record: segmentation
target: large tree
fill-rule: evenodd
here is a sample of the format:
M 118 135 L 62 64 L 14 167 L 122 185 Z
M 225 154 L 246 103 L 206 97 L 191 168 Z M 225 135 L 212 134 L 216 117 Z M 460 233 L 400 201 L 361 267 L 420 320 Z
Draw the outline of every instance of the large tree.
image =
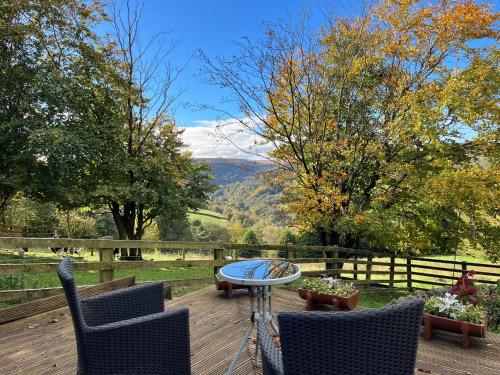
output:
M 99 182 L 107 177 L 108 168 L 103 161 L 116 150 L 118 129 L 115 119 L 118 98 L 112 87 L 112 72 L 109 68 L 112 54 L 109 48 L 99 40 L 92 30 L 95 25 L 101 22 L 103 16 L 98 3 L 77 0 L 39 1 L 29 1 L 15 0 L 0 4 L 0 214 L 14 193 L 21 191 L 43 201 L 52 201 L 65 208 L 75 207 L 95 199 L 93 195 Z
M 140 34 L 142 5 L 127 0 L 122 2 L 122 6 L 113 8 L 112 19 L 114 30 L 112 38 L 116 46 L 116 64 L 119 76 L 117 83 L 121 93 L 119 110 L 116 115 L 122 123 L 121 140 L 122 147 L 113 160 L 116 165 L 110 165 L 113 176 L 108 182 L 101 185 L 99 191 L 101 198 L 110 208 L 121 239 L 141 240 L 146 228 L 152 224 L 157 217 L 162 216 L 162 220 L 177 220 L 185 216 L 187 209 L 196 209 L 202 206 L 207 198 L 207 193 L 211 190 L 209 170 L 207 165 L 193 161 L 180 139 L 181 131 L 176 125 L 172 117 L 172 105 L 180 93 L 174 90 L 173 84 L 184 67 L 173 67 L 168 57 L 175 44 L 167 42 L 165 34 L 157 33 L 150 40 L 143 41 Z M 137 258 L 141 256 L 140 249 L 122 249 L 122 257 Z
M 436 243 L 418 243 L 418 236 L 402 242 L 371 233 L 373 220 L 381 224 L 380 229 L 397 227 L 405 236 L 410 235 L 402 221 L 420 225 L 421 215 L 443 218 L 443 211 L 450 208 L 443 202 L 443 210 L 419 212 L 415 208 L 428 198 L 421 191 L 428 182 L 459 168 L 469 170 L 487 150 L 497 147 L 492 141 L 498 122 L 497 98 L 498 94 L 497 53 L 489 38 L 495 38 L 494 23 L 496 16 L 489 6 L 469 1 L 439 1 L 429 5 L 418 1 L 384 1 L 357 18 L 332 18 L 330 25 L 318 35 L 308 30 L 306 23 L 292 27 L 282 24 L 270 27 L 262 41 L 243 40 L 240 56 L 214 62 L 207 59 L 207 76 L 211 81 L 229 90 L 229 100 L 237 100 L 242 113 L 225 113 L 274 147 L 267 156 L 278 165 L 277 180 L 284 190 L 285 209 L 294 214 L 295 222 L 302 230 L 318 232 L 323 243 L 353 246 L 361 239 L 394 250 L 429 249 L 436 247 Z M 498 162 L 480 166 L 494 172 Z M 391 218 L 384 215 L 391 210 L 398 212 Z M 480 217 L 482 206 L 476 206 L 476 217 Z M 465 143 L 465 137 L 474 138 Z

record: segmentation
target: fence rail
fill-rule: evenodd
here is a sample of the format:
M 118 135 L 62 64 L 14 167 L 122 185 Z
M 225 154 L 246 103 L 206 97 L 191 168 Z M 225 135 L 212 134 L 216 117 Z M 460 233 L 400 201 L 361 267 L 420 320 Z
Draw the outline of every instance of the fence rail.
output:
M 379 285 L 387 287 L 405 287 L 410 289 L 434 286 L 450 285 L 457 276 L 474 269 L 477 275 L 476 282 L 491 284 L 497 283 L 500 277 L 500 264 L 491 264 L 422 258 L 400 257 L 390 254 L 373 251 L 330 246 L 253 245 L 222 243 L 204 243 L 161 241 L 141 241 L 98 239 L 61 239 L 6 237 L 0 239 L 0 248 L 14 248 L 23 247 L 38 248 L 49 247 L 99 249 L 100 261 L 92 262 L 74 262 L 74 271 L 99 271 L 101 283 L 114 280 L 114 270 L 124 270 L 187 267 L 188 268 L 213 267 L 215 274 L 219 268 L 236 260 L 239 251 L 248 250 L 259 252 L 278 251 L 285 255 L 285 259 L 301 265 L 305 276 L 320 275 L 326 274 L 351 279 L 356 283 L 364 286 Z M 213 260 L 186 260 L 184 256 L 178 260 L 138 261 L 115 261 L 113 254 L 114 248 L 171 249 L 183 250 L 184 255 L 186 250 L 201 250 L 210 251 L 213 255 Z M 32 274 L 56 272 L 57 263 L 24 263 L 22 264 L 0 264 L 0 275 Z M 60 288 L 43 288 L 41 289 L 11 290 L 0 291 L 0 302 L 16 300 L 24 301 L 53 295 L 61 292 Z M 211 278 L 165 280 L 165 285 L 171 291 L 170 287 L 209 283 Z M 324 256 L 313 258 L 299 256 L 305 252 L 323 252 Z M 233 260 L 224 259 L 224 252 L 236 255 Z

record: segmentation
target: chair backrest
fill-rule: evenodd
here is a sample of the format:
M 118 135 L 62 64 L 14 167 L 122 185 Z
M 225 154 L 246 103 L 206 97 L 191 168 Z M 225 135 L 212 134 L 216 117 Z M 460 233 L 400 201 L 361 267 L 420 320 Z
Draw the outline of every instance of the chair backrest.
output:
M 371 374 L 400 375 L 414 375 L 414 370 L 424 301 L 418 299 L 381 308 L 347 312 L 285 312 L 278 315 L 284 369 L 286 375 L 322 374 L 327 375 L 340 374 L 344 375 Z
M 67 256 L 66 255 L 60 263 L 58 267 L 57 273 L 65 293 L 66 297 L 72 316 L 77 340 L 77 344 L 80 344 L 79 339 L 80 341 L 79 335 L 85 324 L 82 313 L 80 302 L 80 297 L 76 285 L 72 266 L 71 257 Z

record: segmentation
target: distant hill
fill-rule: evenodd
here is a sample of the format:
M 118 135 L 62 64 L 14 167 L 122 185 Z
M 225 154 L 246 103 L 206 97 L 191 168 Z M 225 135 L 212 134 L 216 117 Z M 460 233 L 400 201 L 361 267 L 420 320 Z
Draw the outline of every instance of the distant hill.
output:
M 226 219 L 235 217 L 246 226 L 250 226 L 258 222 L 282 225 L 284 218 L 280 208 L 280 190 L 271 186 L 262 179 L 256 178 L 257 174 L 271 170 L 274 166 L 273 162 L 236 159 L 209 158 L 205 159 L 196 159 L 210 165 L 215 179 L 215 183 L 220 187 L 211 195 L 211 202 L 208 208 L 214 212 L 222 212 Z M 212 221 L 219 220 L 218 224 L 223 224 L 223 218 L 203 217 L 197 216 L 198 219 L 206 220 L 211 219 Z M 193 213 L 190 218 L 194 218 Z
M 274 164 L 271 162 L 263 160 L 262 161 L 239 159 L 209 158 L 195 159 L 208 164 L 212 167 L 212 173 L 215 178 L 215 183 L 222 187 L 236 182 L 240 182 L 249 177 L 253 177 L 258 173 L 267 171 L 273 168 Z

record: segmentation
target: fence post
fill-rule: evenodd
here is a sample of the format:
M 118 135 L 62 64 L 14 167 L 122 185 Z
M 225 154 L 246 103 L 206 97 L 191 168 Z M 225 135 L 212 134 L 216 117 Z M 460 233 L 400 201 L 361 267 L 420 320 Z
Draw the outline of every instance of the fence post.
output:
M 219 260 L 223 259 L 223 249 L 214 249 L 214 260 Z M 221 267 L 219 266 L 214 266 L 214 276 L 216 275 Z
M 462 268 L 461 266 L 462 270 L 462 275 L 466 275 L 467 273 L 467 262 L 465 261 L 464 260 L 461 264 Z
M 358 279 L 358 272 L 357 274 L 358 269 L 358 265 L 357 260 L 358 262 L 358 257 L 356 253 L 353 258 L 354 258 L 353 269 L 354 273 L 353 274 L 353 279 L 356 280 Z
M 22 237 L 27 237 L 27 227 L 28 226 L 24 225 L 21 230 Z M 23 249 L 26 253 L 28 250 L 28 248 L 27 247 L 23 247 Z
M 332 263 L 334 271 L 333 272 L 333 277 L 336 278 L 340 278 L 341 274 L 338 260 L 337 260 Z M 339 259 L 339 253 L 338 251 L 334 251 L 333 254 L 333 258 Z
M 337 274 L 336 270 L 338 267 L 338 261 L 333 261 L 332 258 L 338 258 L 338 251 L 328 250 L 324 252 L 327 259 L 325 263 L 325 269 L 326 275 L 330 276 L 334 276 Z
M 411 257 L 407 257 L 407 267 L 406 265 L 407 271 L 407 287 L 411 292 L 412 290 L 412 283 L 411 266 Z
M 102 263 L 104 261 L 111 262 L 111 268 L 109 269 L 104 270 L 100 270 L 100 283 L 111 281 L 113 280 L 114 276 L 114 270 L 113 263 L 114 259 L 113 248 L 100 248 L 99 251 L 99 259 Z M 100 239 L 114 239 L 111 237 L 104 237 Z
M 370 253 L 367 257 L 368 262 L 366 266 L 365 280 L 368 281 L 372 280 L 371 279 L 372 265 L 373 255 L 371 254 Z M 368 288 L 372 285 L 369 283 L 368 283 L 366 284 L 366 288 Z
M 393 255 L 391 255 L 390 260 L 389 273 L 390 273 L 389 277 L 390 279 L 389 283 L 389 287 L 392 288 L 394 287 L 395 269 L 395 256 Z
M 182 251 L 182 261 L 185 261 L 186 255 L 186 249 L 183 248 Z

